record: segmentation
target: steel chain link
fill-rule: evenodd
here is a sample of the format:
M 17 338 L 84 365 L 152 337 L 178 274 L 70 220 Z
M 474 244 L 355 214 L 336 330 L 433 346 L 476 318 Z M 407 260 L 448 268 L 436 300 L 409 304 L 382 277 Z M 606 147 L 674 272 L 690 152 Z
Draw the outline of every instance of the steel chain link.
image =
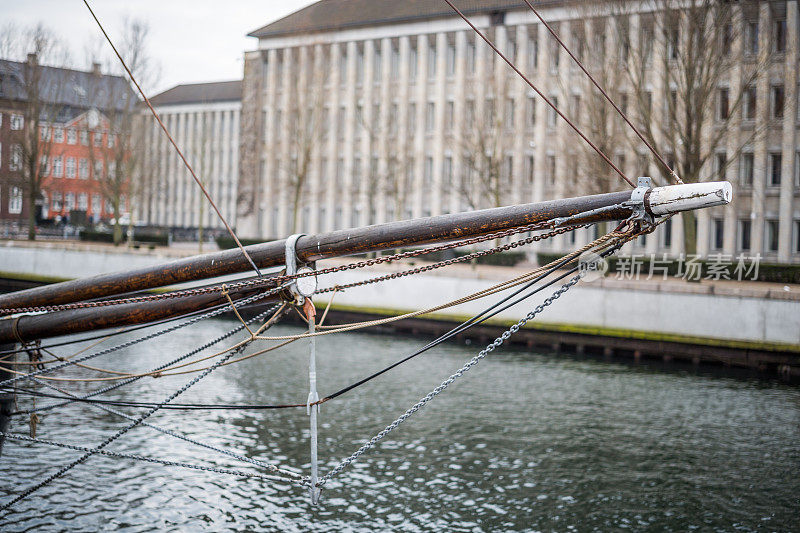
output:
M 318 486 L 322 486 L 332 478 L 340 473 L 360 456 L 374 446 L 387 435 L 443 391 L 450 385 L 489 354 L 501 345 L 528 322 L 534 318 L 557 299 L 580 281 L 584 274 L 580 273 L 563 285 L 533 310 L 509 328 L 457 371 L 430 392 L 384 429 L 374 436 L 351 455 L 343 460 L 327 474 L 320 479 Z
M 252 289 L 268 284 L 285 282 L 304 277 L 322 275 L 357 269 L 419 256 L 431 253 L 479 243 L 520 233 L 548 228 L 548 223 L 538 223 L 436 246 L 403 252 L 309 272 L 303 272 L 292 275 L 283 275 L 266 278 L 257 278 L 245 281 L 229 283 L 224 286 L 220 285 L 175 291 L 165 293 L 88 302 L 83 302 L 46 306 L 0 309 L 0 316 L 24 313 L 50 312 L 74 309 L 93 308 L 195 296 L 220 292 L 224 290 L 233 291 Z M 574 226 L 555 230 L 546 234 L 528 238 L 533 242 L 577 229 L 582 226 Z M 487 251 L 484 255 L 497 252 Z

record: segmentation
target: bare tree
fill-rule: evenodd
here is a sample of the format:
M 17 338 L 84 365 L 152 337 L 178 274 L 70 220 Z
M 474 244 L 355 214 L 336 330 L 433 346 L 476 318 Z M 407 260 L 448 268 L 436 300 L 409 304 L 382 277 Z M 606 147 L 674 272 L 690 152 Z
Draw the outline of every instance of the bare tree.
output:
M 113 216 L 115 245 L 123 241 L 122 217 L 126 213 L 132 213 L 130 202 L 140 196 L 143 188 L 152 187 L 151 176 L 139 168 L 144 158 L 142 153 L 143 147 L 144 127 L 139 127 L 137 112 L 139 101 L 129 84 L 120 77 L 101 77 L 98 72 L 93 89 L 93 99 L 97 107 L 102 110 L 109 122 L 98 121 L 94 126 L 93 137 L 102 141 L 93 141 L 90 158 L 101 193 Z M 118 49 L 137 81 L 144 86 L 149 86 L 155 75 L 156 70 L 148 52 L 147 44 L 149 32 L 149 25 L 141 20 L 125 18 L 121 42 Z M 132 235 L 133 216 L 129 217 L 128 235 Z M 117 67 L 118 73 L 122 67 Z
M 27 205 L 28 227 L 28 240 L 36 239 L 36 204 L 42 200 L 41 194 L 42 186 L 47 176 L 52 145 L 51 124 L 58 122 L 59 115 L 62 109 L 63 93 L 66 87 L 66 77 L 61 73 L 54 71 L 47 73 L 43 62 L 64 67 L 69 61 L 69 51 L 50 30 L 41 25 L 6 37 L 3 47 L 11 47 L 8 51 L 19 53 L 23 51 L 27 52 L 27 58 L 23 65 L 20 79 L 24 100 L 22 111 L 24 126 L 19 133 L 12 158 L 21 171 L 19 179 L 24 199 Z
M 323 128 L 327 127 L 324 104 L 324 74 L 321 58 L 310 69 L 300 72 L 293 72 L 294 79 L 291 84 L 295 91 L 295 97 L 289 99 L 288 120 L 284 141 L 288 146 L 288 157 L 282 163 L 286 172 L 291 204 L 291 230 L 294 234 L 298 229 L 300 209 L 304 194 L 308 194 L 309 180 L 312 171 L 313 161 L 324 134 Z
M 755 107 L 754 82 L 767 67 L 769 50 L 759 49 L 757 29 L 754 35 L 745 33 L 748 18 L 758 5 L 757 1 L 725 2 L 713 0 L 696 0 L 678 3 L 671 0 L 649 0 L 644 7 L 637 3 L 637 12 L 644 13 L 653 12 L 652 16 L 640 15 L 637 28 L 632 25 L 631 3 L 620 0 L 607 1 L 617 32 L 619 67 L 624 74 L 624 83 L 633 103 L 633 111 L 644 137 L 671 164 L 684 183 L 701 181 L 713 155 L 736 127 L 742 113 L 748 116 Z M 684 246 L 687 253 L 696 252 L 696 229 L 694 212 L 684 212 Z M 728 164 L 737 158 L 744 145 L 762 132 L 753 127 L 728 156 Z M 662 165 L 657 166 L 664 183 L 674 179 Z M 660 87 L 665 101 L 654 101 L 654 87 Z M 629 135 L 637 151 L 643 149 L 640 141 Z M 740 54 L 749 59 L 742 63 Z
M 468 98 L 465 103 L 465 111 L 462 117 L 461 139 L 454 141 L 461 152 L 465 173 L 459 185 L 459 193 L 463 201 L 472 209 L 501 206 L 508 200 L 511 190 L 511 172 L 508 155 L 514 148 L 514 141 L 510 133 L 513 129 L 514 113 L 513 100 L 504 83 L 505 74 L 490 76 L 490 81 L 486 88 L 486 94 L 482 101 L 476 101 L 475 96 Z M 481 92 L 473 89 L 469 93 L 480 98 Z

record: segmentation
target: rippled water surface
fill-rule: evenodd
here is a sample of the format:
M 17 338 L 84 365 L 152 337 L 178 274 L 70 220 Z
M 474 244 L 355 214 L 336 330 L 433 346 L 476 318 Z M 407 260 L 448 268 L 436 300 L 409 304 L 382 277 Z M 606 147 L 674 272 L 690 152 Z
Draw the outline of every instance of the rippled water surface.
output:
M 247 530 L 302 531 L 428 531 L 789 530 L 797 528 L 800 492 L 800 390 L 779 384 L 644 369 L 618 364 L 531 353 L 514 346 L 492 354 L 328 485 L 318 508 L 310 506 L 306 492 L 288 485 L 97 456 L 17 505 L 14 513 L 0 518 L 2 530 L 145 531 Z M 477 346 L 445 345 L 322 407 L 320 453 L 325 473 L 479 351 Z M 308 418 L 303 410 L 277 411 L 173 411 L 156 413 L 150 421 L 247 455 L 308 470 Z M 299 403 L 307 396 L 307 350 L 298 345 L 217 370 L 180 397 L 181 402 L 220 403 Z M 324 337 L 318 341 L 320 393 L 329 393 L 413 350 L 428 339 L 360 334 Z M 218 319 L 93 361 L 96 365 L 128 370 L 148 370 L 231 328 L 235 323 Z M 1 462 L 0 497 L 3 501 L 78 456 L 75 451 L 7 441 Z M 81 404 L 46 413 L 39 427 L 38 437 L 93 446 L 127 422 Z M 139 426 L 108 447 L 112 450 L 254 471 L 253 467 Z M 179 376 L 142 380 L 107 396 L 132 400 L 161 400 L 192 377 Z M 73 392 L 87 392 L 97 385 L 65 384 Z M 16 418 L 11 430 L 26 433 L 27 420 Z M 270 330 L 280 334 L 298 332 L 299 328 L 281 326 Z M 31 405 L 29 397 L 20 397 L 20 406 Z M 68 375 L 91 375 L 85 369 Z

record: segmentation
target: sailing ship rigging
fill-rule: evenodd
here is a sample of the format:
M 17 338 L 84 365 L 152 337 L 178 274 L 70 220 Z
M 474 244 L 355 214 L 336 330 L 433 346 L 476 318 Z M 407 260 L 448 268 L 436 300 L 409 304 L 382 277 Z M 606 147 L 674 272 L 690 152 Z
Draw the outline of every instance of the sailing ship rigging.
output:
M 729 182 L 684 183 L 655 150 L 528 0 L 526 4 L 675 180 L 675 184 L 654 187 L 647 177 L 634 182 L 573 122 L 450 0 L 443 0 L 517 74 L 632 188 L 624 191 L 386 223 L 316 235 L 297 234 L 281 240 L 243 246 L 144 93 L 87 1 L 83 1 L 177 154 L 237 245 L 234 249 L 178 260 L 167 264 L 54 284 L 0 296 L 0 344 L 8 347 L 0 352 L 0 390 L 23 397 L 51 400 L 50 404 L 14 411 L 6 401 L 0 438 L 69 448 L 82 453 L 78 458 L 24 489 L 0 507 L 8 512 L 17 503 L 98 454 L 164 464 L 175 462 L 108 451 L 105 447 L 139 425 L 203 446 L 258 468 L 256 472 L 187 463 L 169 465 L 290 483 L 307 490 L 316 504 L 326 483 L 428 403 L 578 283 L 586 273 L 580 259 L 589 253 L 601 259 L 618 251 L 627 242 L 650 231 L 676 213 L 728 204 L 732 194 Z M 484 290 L 429 308 L 385 319 L 328 327 L 317 315 L 312 296 L 343 290 L 336 283 L 337 272 L 359 269 L 452 248 L 494 242 L 488 249 L 358 283 L 384 282 L 540 241 L 601 222 L 619 223 L 612 231 L 548 264 Z M 459 369 L 324 475 L 318 469 L 317 425 L 320 405 L 331 401 L 501 312 L 542 293 L 549 295 Z M 499 301 L 397 362 L 322 397 L 316 389 L 315 348 L 328 335 L 365 328 L 428 313 L 503 293 Z M 265 410 L 278 409 L 305 409 L 309 415 L 311 471 L 307 476 L 292 466 L 276 465 L 219 448 L 147 422 L 160 409 L 218 409 Z M 292 342 L 306 342 L 309 349 L 309 392 L 307 400 L 287 405 L 212 405 L 178 403 L 179 396 L 218 368 L 270 351 Z M 138 416 L 120 414 L 130 423 L 92 448 L 55 442 L 7 432 L 10 417 L 28 415 L 34 428 L 37 413 L 79 403 L 114 413 L 114 407 L 137 407 L 145 410 Z M 88 361 L 224 313 L 232 313 L 238 323 L 231 331 L 148 372 L 135 374 L 88 366 Z M 43 339 L 116 328 L 129 332 L 154 324 L 164 325 L 160 330 L 101 350 L 27 362 L 17 360 L 16 354 L 38 354 L 88 337 L 42 346 Z M 135 383 L 140 378 L 194 373 L 183 386 L 159 402 L 104 400 L 103 393 Z M 76 379 L 104 384 L 101 388 L 78 396 L 61 388 L 62 380 L 55 371 L 76 365 L 99 371 L 104 377 Z M 305 333 L 270 337 L 266 331 L 292 308 L 302 313 L 308 327 Z M 335 267 L 318 269 L 315 262 L 330 258 L 413 248 Z M 238 335 L 245 337 L 206 356 L 199 353 Z M 222 284 L 215 277 L 252 272 L 253 276 Z M 208 286 L 172 289 L 177 284 L 209 280 Z M 262 311 L 245 320 L 240 310 L 255 305 Z M 277 343 L 248 355 L 244 349 L 262 343 Z M 263 272 L 281 266 L 283 272 Z M 48 391 L 31 388 L 34 382 Z M 500 244 L 515 236 L 524 238 Z M 166 292 L 147 292 L 167 287 Z

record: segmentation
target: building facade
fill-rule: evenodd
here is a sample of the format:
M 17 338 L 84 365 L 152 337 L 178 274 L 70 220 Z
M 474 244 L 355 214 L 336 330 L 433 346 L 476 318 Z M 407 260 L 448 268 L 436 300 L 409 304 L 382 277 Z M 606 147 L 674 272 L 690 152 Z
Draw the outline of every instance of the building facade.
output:
M 441 1 L 397 3 L 385 1 L 331 0 L 317 3 L 251 33 L 258 41 L 258 49 L 245 54 L 240 153 L 239 228 L 243 236 L 269 238 L 297 232 L 320 232 L 392 220 L 601 192 L 578 177 L 592 174 L 577 151 L 581 141 L 568 126 Z M 772 51 L 741 110 L 742 115 L 703 166 L 708 179 L 726 178 L 734 184 L 734 205 L 702 211 L 697 218 L 697 250 L 699 254 L 759 255 L 767 261 L 800 262 L 800 110 L 798 106 L 798 1 L 782 2 L 759 2 L 734 17 L 742 35 L 734 39 L 734 66 L 715 88 L 719 102 L 739 83 L 750 53 Z M 566 115 L 590 120 L 580 111 L 590 97 L 586 78 L 522 2 L 491 1 L 468 4 L 464 11 Z M 574 51 L 601 44 L 599 53 L 618 54 L 624 47 L 610 34 L 603 42 L 593 38 L 599 13 L 591 17 L 574 2 L 548 0 L 535 5 Z M 684 251 L 683 219 L 679 216 L 631 246 L 636 252 L 677 256 Z M 628 176 L 659 175 L 657 166 L 641 147 L 626 139 L 609 154 Z M 661 14 L 647 8 L 626 14 L 624 22 L 631 43 L 647 43 L 647 25 Z M 591 240 L 596 230 L 587 228 L 542 244 L 545 250 L 562 251 Z M 654 76 L 645 93 L 652 102 L 666 102 L 673 92 Z M 669 44 L 653 39 L 657 54 L 669 54 Z M 640 96 L 629 89 L 621 104 Z M 625 190 L 619 180 L 610 190 Z
M 221 82 L 179 85 L 153 97 L 151 103 L 231 227 L 236 225 L 236 201 L 238 174 L 239 117 L 241 106 L 241 81 L 227 81 Z M 137 223 L 160 227 L 194 229 L 218 229 L 224 227 L 147 108 L 141 108 L 140 120 L 143 148 L 139 179 L 140 193 L 134 208 L 134 218 Z
M 122 77 L 102 74 L 97 64 L 90 72 L 39 65 L 35 56 L 30 55 L 27 62 L 0 60 L 0 222 L 26 224 L 31 204 L 28 197 L 34 196 L 35 222 L 77 220 L 82 223 L 109 220 L 113 215 L 112 203 L 121 201 L 120 212 L 128 209 L 124 192 L 112 198 L 108 177 L 116 174 L 115 161 L 120 133 L 107 115 L 118 117 L 126 108 L 135 106 L 135 97 Z M 39 161 L 34 170 L 30 169 L 30 160 Z

